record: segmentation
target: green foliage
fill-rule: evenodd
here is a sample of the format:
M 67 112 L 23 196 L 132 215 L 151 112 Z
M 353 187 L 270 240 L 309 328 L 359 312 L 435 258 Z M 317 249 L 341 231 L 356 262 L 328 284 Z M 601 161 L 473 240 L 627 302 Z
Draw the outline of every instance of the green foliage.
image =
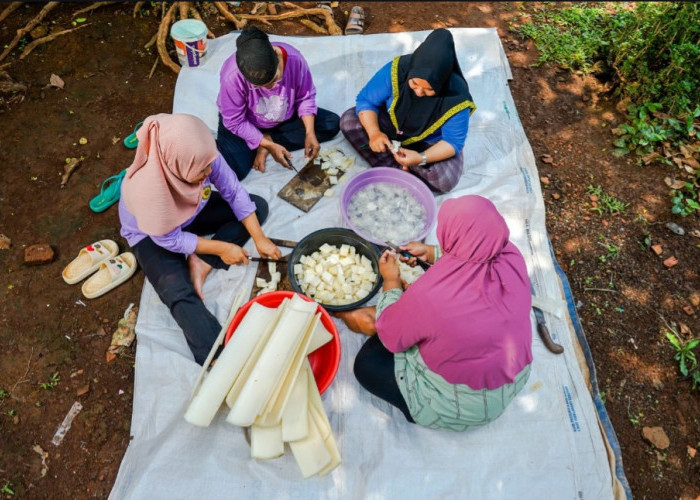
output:
M 42 389 L 46 390 L 53 389 L 58 383 L 61 379 L 59 374 L 60 373 L 56 372 L 50 376 L 49 381 L 44 383 L 40 383 L 39 386 Z
M 586 73 L 605 69 L 611 78 L 615 94 L 620 99 L 629 102 L 627 122 L 616 129 L 614 156 L 622 156 L 633 153 L 641 157 L 649 154 L 662 144 L 668 148 L 677 148 L 695 141 L 700 130 L 700 4 L 693 2 L 645 2 L 625 3 L 603 2 L 582 2 L 570 7 L 546 4 L 533 10 L 532 21 L 517 28 L 517 32 L 536 41 L 540 54 L 539 63 L 550 62 Z M 684 187 L 670 191 L 673 214 L 684 216 L 699 213 L 698 192 L 700 188 L 700 171 L 681 170 L 680 175 L 688 181 Z M 657 155 L 656 161 L 672 165 L 665 155 Z
M 597 206 L 591 208 L 590 211 L 595 211 L 600 215 L 607 213 L 611 214 L 616 212 L 622 214 L 629 205 L 603 191 L 601 186 L 588 185 L 588 192 L 590 195 L 594 195 L 598 197 Z
M 684 378 L 692 380 L 692 389 L 700 387 L 700 372 L 698 369 L 698 359 L 694 349 L 700 345 L 700 339 L 694 339 L 684 342 L 674 331 L 666 332 L 667 338 L 676 352 L 673 358 L 678 362 L 680 371 Z
M 0 488 L 0 493 L 11 496 L 14 496 L 15 492 L 10 488 L 10 483 L 9 481 L 5 481 L 1 489 Z

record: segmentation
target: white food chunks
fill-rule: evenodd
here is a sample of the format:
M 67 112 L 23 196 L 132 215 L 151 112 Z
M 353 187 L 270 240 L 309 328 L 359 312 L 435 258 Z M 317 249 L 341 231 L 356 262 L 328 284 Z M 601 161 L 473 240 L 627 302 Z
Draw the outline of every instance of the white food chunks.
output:
M 275 262 L 268 262 L 268 269 L 271 277 L 269 282 L 262 278 L 258 277 L 256 279 L 256 286 L 260 288 L 259 292 L 255 295 L 261 295 L 261 294 L 277 290 L 277 287 L 281 280 L 281 273 L 277 271 L 276 264 Z
M 337 184 L 339 178 L 355 164 L 355 156 L 347 156 L 343 151 L 333 148 L 321 150 L 318 157 L 314 160 L 314 164 L 321 166 L 321 169 L 325 171 L 332 185 Z
M 392 241 L 399 245 L 416 239 L 424 229 L 427 222 L 425 208 L 413 195 L 408 189 L 394 184 L 380 182 L 371 184 L 357 191 L 351 198 L 347 208 L 347 214 L 351 222 L 357 230 L 375 240 L 382 241 Z
M 324 304 L 333 305 L 344 305 L 356 302 L 368 296 L 374 287 L 378 278 L 372 266 L 372 262 L 365 256 L 359 254 L 354 246 L 343 244 L 339 247 L 325 243 L 310 255 L 304 255 L 299 259 L 299 263 L 294 265 L 294 274 L 301 288 L 305 294 Z
M 394 153 L 398 152 L 401 147 L 401 145 L 400 141 L 396 140 L 392 140 L 392 149 L 391 149 Z
M 413 267 L 397 259 L 400 273 L 400 278 L 407 283 L 411 284 L 417 280 L 425 271 L 421 267 L 417 265 Z

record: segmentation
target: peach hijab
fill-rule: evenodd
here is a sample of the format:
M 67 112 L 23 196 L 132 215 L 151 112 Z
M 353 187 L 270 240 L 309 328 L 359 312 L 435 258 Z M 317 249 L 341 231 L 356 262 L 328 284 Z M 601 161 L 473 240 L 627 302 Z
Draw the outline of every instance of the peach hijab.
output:
M 195 214 L 201 200 L 203 180 L 192 184 L 191 179 L 196 179 L 219 155 L 214 138 L 202 120 L 192 115 L 184 114 L 158 114 L 147 117 L 137 133 L 138 143 L 134 160 L 128 168 L 121 187 L 126 208 L 135 216 L 139 229 L 148 235 L 160 236 L 168 233 L 182 224 Z

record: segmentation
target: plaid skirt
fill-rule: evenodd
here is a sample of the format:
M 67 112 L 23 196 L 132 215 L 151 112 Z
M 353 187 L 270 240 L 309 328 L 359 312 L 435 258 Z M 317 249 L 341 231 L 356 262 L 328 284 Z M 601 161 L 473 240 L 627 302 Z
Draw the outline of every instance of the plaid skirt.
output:
M 385 167 L 402 168 L 391 152 L 375 153 L 368 147 L 369 139 L 367 134 L 359 120 L 354 107 L 345 111 L 340 120 L 340 128 L 343 134 L 362 158 L 368 162 L 372 167 Z M 462 174 L 463 168 L 463 151 L 450 158 L 423 166 L 409 166 L 409 171 L 418 177 L 433 191 L 439 193 L 445 193 L 451 191 L 457 184 Z M 385 110 L 381 110 L 378 116 L 378 122 L 380 130 L 390 136 L 393 132 L 394 128 L 389 116 Z M 424 142 L 407 147 L 420 152 L 430 146 Z

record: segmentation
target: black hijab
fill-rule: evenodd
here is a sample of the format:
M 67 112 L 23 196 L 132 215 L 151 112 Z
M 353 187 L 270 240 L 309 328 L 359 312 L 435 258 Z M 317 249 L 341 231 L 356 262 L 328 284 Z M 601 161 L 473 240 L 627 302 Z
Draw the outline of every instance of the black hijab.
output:
M 275 76 L 278 66 L 278 57 L 272 46 L 266 33 L 254 26 L 244 28 L 236 40 L 236 59 L 237 65 L 246 80 L 254 85 L 264 85 L 270 82 Z
M 420 141 L 435 131 L 446 119 L 465 108 L 471 108 L 472 112 L 475 108 L 466 80 L 463 75 L 457 59 L 452 35 L 448 30 L 440 28 L 432 32 L 412 54 L 399 57 L 392 67 L 393 90 L 394 94 L 390 114 L 397 131 L 397 138 L 406 144 Z M 435 92 L 434 96 L 417 97 L 407 82 L 412 78 L 419 78 L 428 81 Z

